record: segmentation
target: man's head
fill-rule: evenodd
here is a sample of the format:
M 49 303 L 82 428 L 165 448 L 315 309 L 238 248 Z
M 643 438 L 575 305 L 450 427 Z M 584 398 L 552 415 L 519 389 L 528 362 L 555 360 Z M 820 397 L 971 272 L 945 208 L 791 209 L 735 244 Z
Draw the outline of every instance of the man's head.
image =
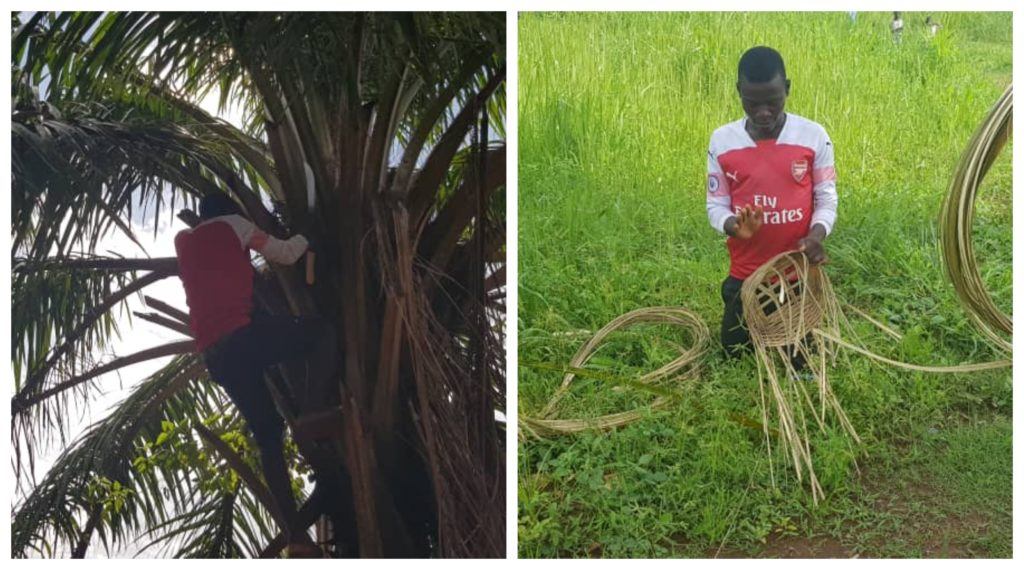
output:
M 743 107 L 753 127 L 759 132 L 770 133 L 782 120 L 786 97 L 789 95 L 790 83 L 786 76 L 785 66 L 781 55 L 774 49 L 764 46 L 757 46 L 746 51 L 740 59 L 738 69 L 737 89 Z
M 240 215 L 241 211 L 237 204 L 225 194 L 221 192 L 211 192 L 202 197 L 199 204 L 199 212 L 200 218 L 204 221 L 215 217 L 234 214 Z

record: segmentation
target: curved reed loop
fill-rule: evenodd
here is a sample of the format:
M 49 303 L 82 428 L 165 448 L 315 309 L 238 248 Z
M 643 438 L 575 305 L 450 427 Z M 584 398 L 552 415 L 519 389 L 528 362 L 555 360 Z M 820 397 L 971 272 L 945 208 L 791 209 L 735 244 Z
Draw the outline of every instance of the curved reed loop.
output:
M 940 241 L 946 272 L 970 319 L 982 334 L 1007 353 L 1012 353 L 1012 345 L 1008 337 L 1012 337 L 1012 318 L 997 308 L 986 290 L 979 272 L 971 238 L 977 190 L 992 164 L 1001 152 L 1012 131 L 1012 85 L 1009 85 L 972 137 L 958 163 L 940 214 Z
M 651 307 L 634 310 L 618 317 L 599 330 L 573 357 L 561 384 L 538 417 L 531 417 L 520 414 L 519 423 L 523 434 L 538 437 L 575 433 L 586 430 L 604 430 L 628 424 L 642 417 L 645 408 L 653 410 L 667 406 L 671 400 L 665 396 L 658 396 L 650 405 L 626 411 L 592 418 L 555 419 L 557 405 L 567 393 L 576 376 L 572 370 L 581 369 L 611 333 L 641 323 L 675 325 L 688 330 L 693 344 L 688 348 L 679 347 L 680 355 L 666 364 L 636 379 L 636 383 L 651 384 L 681 378 L 695 378 L 698 374 L 700 360 L 706 352 L 710 337 L 707 326 L 699 316 L 682 307 Z

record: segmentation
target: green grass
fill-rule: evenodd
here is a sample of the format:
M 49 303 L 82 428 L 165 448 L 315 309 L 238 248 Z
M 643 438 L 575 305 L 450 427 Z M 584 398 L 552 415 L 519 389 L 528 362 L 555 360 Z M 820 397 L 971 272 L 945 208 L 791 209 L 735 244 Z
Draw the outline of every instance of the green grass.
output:
M 839 297 L 906 334 L 896 343 L 866 323 L 854 321 L 867 348 L 910 362 L 948 365 L 999 358 L 972 328 L 943 273 L 935 223 L 952 169 L 969 137 L 1008 82 L 1012 71 L 1010 14 L 939 14 L 944 29 L 934 40 L 923 36 L 924 14 L 903 14 L 908 26 L 898 47 L 888 37 L 888 14 L 861 13 L 854 25 L 845 14 L 523 14 L 520 21 L 519 174 L 519 410 L 527 416 L 539 412 L 561 380 L 549 365 L 563 366 L 591 333 L 624 312 L 649 305 L 682 305 L 703 316 L 716 339 L 722 308 L 719 291 L 729 263 L 722 238 L 708 226 L 704 205 L 705 153 L 711 130 L 743 115 L 734 91 L 736 61 L 745 48 L 763 43 L 781 50 L 794 87 L 786 109 L 824 124 L 835 144 L 840 204 L 838 224 L 826 243 L 832 261 L 828 269 Z M 832 371 L 840 401 L 865 441 L 855 457 L 838 430 L 814 437 L 816 468 L 828 497 L 815 508 L 805 490 L 785 475 L 772 487 L 757 405 L 756 367 L 752 359 L 725 361 L 714 343 L 699 380 L 678 385 L 679 403 L 616 431 L 519 444 L 519 547 L 521 556 L 789 556 L 1010 556 L 1011 372 L 942 376 L 879 367 L 853 354 Z M 1011 160 L 1008 146 L 980 192 L 974 239 L 983 277 L 999 308 L 1011 310 Z M 642 327 L 616 337 L 614 345 L 599 351 L 592 368 L 627 376 L 652 369 L 672 357 L 670 342 L 686 343 L 685 335 L 667 327 Z M 577 378 L 562 417 L 591 416 L 649 402 L 652 396 L 613 388 L 598 378 Z

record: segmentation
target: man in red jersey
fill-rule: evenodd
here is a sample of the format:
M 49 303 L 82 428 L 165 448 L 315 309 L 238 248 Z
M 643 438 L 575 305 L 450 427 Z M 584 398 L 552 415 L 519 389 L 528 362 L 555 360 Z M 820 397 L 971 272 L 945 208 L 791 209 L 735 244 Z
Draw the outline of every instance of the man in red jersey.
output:
M 177 234 L 175 244 L 180 271 L 190 312 L 190 326 L 213 381 L 222 386 L 244 417 L 259 448 L 266 481 L 280 516 L 284 521 L 289 555 L 293 557 L 315 556 L 319 551 L 301 527 L 283 452 L 284 423 L 263 377 L 266 367 L 288 360 L 310 357 L 309 369 L 326 379 L 334 369 L 334 329 L 326 319 L 317 318 L 253 314 L 253 271 L 249 250 L 255 250 L 269 261 L 287 265 L 295 263 L 308 249 L 307 239 L 298 234 L 287 240 L 278 240 L 262 231 L 242 215 L 237 205 L 224 193 L 210 193 L 200 201 L 200 224 Z
M 790 87 L 781 55 L 770 47 L 758 46 L 746 51 L 739 61 L 737 89 L 746 117 L 718 128 L 711 136 L 708 154 L 707 213 L 712 227 L 729 237 L 726 242 L 730 257 L 730 272 L 722 286 L 722 296 L 725 306 L 721 331 L 722 344 L 728 355 L 735 356 L 750 345 L 749 333 L 743 323 L 740 290 L 745 278 L 774 256 L 788 250 L 801 249 L 813 264 L 827 261 L 823 242 L 835 223 L 838 199 L 836 191 L 833 146 L 823 126 L 805 118 L 783 111 Z M 804 362 L 794 359 L 793 365 L 800 369 Z

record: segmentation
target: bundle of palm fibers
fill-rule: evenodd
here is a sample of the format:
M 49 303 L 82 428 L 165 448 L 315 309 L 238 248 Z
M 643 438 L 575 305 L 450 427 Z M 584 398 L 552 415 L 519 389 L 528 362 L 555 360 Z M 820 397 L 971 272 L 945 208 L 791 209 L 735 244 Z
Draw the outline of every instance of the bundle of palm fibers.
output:
M 689 331 L 692 344 L 689 348 L 679 347 L 679 356 L 659 368 L 640 377 L 633 382 L 637 386 L 651 385 L 671 379 L 693 378 L 698 375 L 700 358 L 705 354 L 709 340 L 708 328 L 699 316 L 682 307 L 652 307 L 634 310 L 618 317 L 607 324 L 579 349 L 572 359 L 561 384 L 543 410 L 535 418 L 520 414 L 519 424 L 522 429 L 521 434 L 542 437 L 575 433 L 587 430 L 605 430 L 625 425 L 642 417 L 645 408 L 653 410 L 664 408 L 672 401 L 669 395 L 660 395 L 646 407 L 590 418 L 568 419 L 555 419 L 558 404 L 568 392 L 572 383 L 581 370 L 611 333 L 639 323 L 667 324 L 681 327 Z
M 389 226 L 380 223 L 376 229 L 389 311 L 386 324 L 392 339 L 405 341 L 410 370 L 407 377 L 400 378 L 398 369 L 392 371 L 393 390 L 403 390 L 417 431 L 418 441 L 416 448 L 429 470 L 433 496 L 430 501 L 436 510 L 437 544 L 439 556 L 453 558 L 495 558 L 505 553 L 505 482 L 504 439 L 495 417 L 495 411 L 504 409 L 504 351 L 495 349 L 504 343 L 497 315 L 481 330 L 471 328 L 481 323 L 465 322 L 467 336 L 453 337 L 450 327 L 440 321 L 428 294 L 431 288 L 440 287 L 445 277 L 416 262 L 407 213 L 403 207 L 390 211 L 380 211 L 377 215 L 390 218 Z M 466 313 L 494 309 L 490 300 L 485 307 L 471 298 Z M 475 344 L 466 338 L 474 334 L 481 339 Z M 475 351 L 484 351 L 482 360 Z
M 810 434 L 813 429 L 825 430 L 828 423 L 835 422 L 858 444 L 860 439 L 832 390 L 827 372 L 828 365 L 835 362 L 837 344 L 828 337 L 839 338 L 840 325 L 844 318 L 827 276 L 819 266 L 810 264 L 806 256 L 799 252 L 785 252 L 767 262 L 745 280 L 740 293 L 745 321 L 757 359 L 763 429 L 768 450 L 773 485 L 775 478 L 772 450 L 772 432 L 777 433 L 777 445 L 783 456 L 790 459 L 798 481 L 807 480 L 815 503 L 824 496 L 813 467 Z M 806 366 L 800 372 L 794 367 L 793 360 L 803 360 Z
M 1012 337 L 1012 319 L 995 306 L 980 276 L 971 237 L 977 190 L 992 164 L 1005 145 L 1012 130 L 1012 85 L 1009 85 L 972 137 L 958 163 L 940 214 L 940 241 L 946 272 L 971 320 L 983 335 L 999 348 L 1008 353 L 1012 351 L 1012 343 L 999 333 Z

